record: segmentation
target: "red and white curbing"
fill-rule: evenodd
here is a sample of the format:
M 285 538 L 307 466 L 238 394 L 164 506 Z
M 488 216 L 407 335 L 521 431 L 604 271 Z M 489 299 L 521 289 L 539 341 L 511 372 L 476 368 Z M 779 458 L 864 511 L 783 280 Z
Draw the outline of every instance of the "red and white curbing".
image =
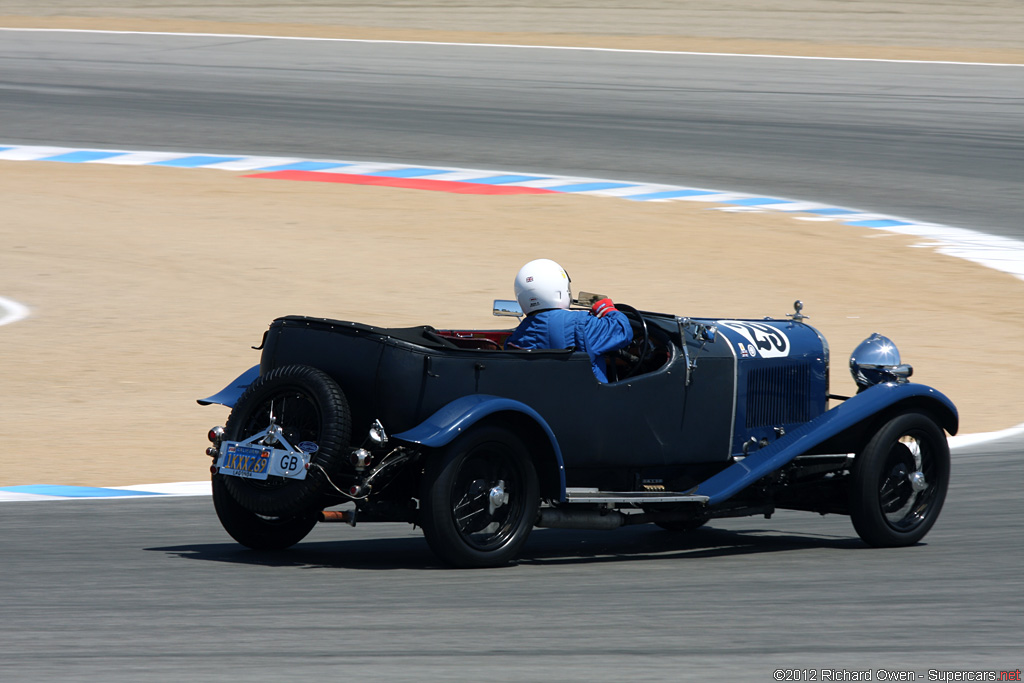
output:
M 494 189 L 528 188 L 542 191 L 618 198 L 639 201 L 684 201 L 717 204 L 711 210 L 788 213 L 799 219 L 863 227 L 920 238 L 917 246 L 931 248 L 942 254 L 967 260 L 1024 279 L 1024 242 L 972 230 L 822 203 L 701 188 L 618 180 L 462 168 L 359 161 L 262 156 L 36 146 L 0 143 L 0 161 L 41 161 L 213 169 L 237 172 L 254 171 L 253 177 L 276 177 L 333 182 L 360 182 L 401 187 L 455 191 L 465 191 L 465 184 Z

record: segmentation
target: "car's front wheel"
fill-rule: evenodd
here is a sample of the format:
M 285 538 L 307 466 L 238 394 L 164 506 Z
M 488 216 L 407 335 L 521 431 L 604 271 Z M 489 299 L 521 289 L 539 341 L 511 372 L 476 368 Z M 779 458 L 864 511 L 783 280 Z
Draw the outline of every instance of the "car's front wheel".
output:
M 950 454 L 947 440 L 942 429 L 930 416 L 916 412 L 899 415 L 884 424 L 855 458 L 849 493 L 850 516 L 858 535 L 868 544 L 878 547 L 908 546 L 919 542 L 935 523 L 945 499 L 950 477 Z
M 517 557 L 536 520 L 539 506 L 539 485 L 535 469 L 524 444 L 514 433 L 502 427 L 492 425 L 472 428 L 433 456 L 425 466 L 420 493 L 420 522 L 429 545 L 436 555 L 445 562 L 456 567 L 492 567 L 506 564 Z

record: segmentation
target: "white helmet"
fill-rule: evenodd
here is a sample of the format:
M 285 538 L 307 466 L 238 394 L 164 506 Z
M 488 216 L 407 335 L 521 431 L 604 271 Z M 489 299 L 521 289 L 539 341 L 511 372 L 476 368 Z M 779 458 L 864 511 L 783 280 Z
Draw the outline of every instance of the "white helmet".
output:
M 571 301 L 570 279 L 566 271 L 557 263 L 548 259 L 538 259 L 528 263 L 522 267 L 515 278 L 514 289 L 516 298 L 523 312 L 527 314 L 538 311 L 558 308 L 567 310 Z

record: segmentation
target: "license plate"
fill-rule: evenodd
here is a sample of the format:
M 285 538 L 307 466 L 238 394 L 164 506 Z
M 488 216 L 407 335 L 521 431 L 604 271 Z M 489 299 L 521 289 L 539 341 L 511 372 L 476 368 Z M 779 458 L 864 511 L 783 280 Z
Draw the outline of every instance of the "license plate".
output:
M 266 480 L 269 475 L 298 479 L 305 479 L 310 455 L 301 451 L 292 451 L 256 445 L 242 445 L 237 442 L 228 441 L 223 443 L 218 464 L 220 474 L 251 479 Z

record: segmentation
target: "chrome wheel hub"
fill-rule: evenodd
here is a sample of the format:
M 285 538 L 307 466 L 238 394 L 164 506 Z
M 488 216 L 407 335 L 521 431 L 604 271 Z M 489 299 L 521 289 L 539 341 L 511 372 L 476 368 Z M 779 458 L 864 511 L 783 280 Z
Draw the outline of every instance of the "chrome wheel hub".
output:
M 509 502 L 509 494 L 505 490 L 505 484 L 504 480 L 500 480 L 497 484 L 488 491 L 488 512 L 492 515 L 499 508 L 505 505 Z

